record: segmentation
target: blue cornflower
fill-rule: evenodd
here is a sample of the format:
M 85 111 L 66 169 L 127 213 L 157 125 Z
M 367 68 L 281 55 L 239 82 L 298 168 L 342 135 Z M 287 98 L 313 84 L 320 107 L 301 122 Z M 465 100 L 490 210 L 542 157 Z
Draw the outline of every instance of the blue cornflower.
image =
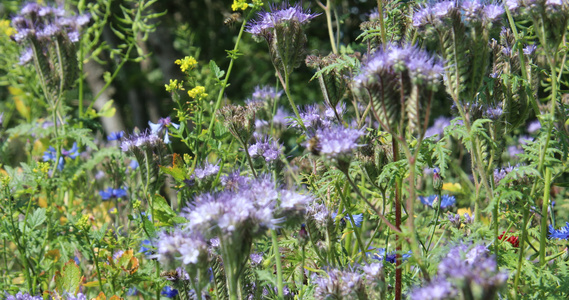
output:
M 146 255 L 152 255 L 152 252 L 153 246 L 150 240 L 146 239 L 141 242 L 139 253 L 143 253 Z
M 419 196 L 420 201 L 424 204 L 436 209 L 438 205 L 439 200 L 437 195 L 432 195 L 427 197 Z M 442 201 L 440 207 L 443 209 L 451 206 L 455 204 L 457 199 L 453 196 L 447 195 L 442 195 Z
M 396 263 L 396 258 L 397 254 L 395 250 L 389 253 L 386 253 L 386 249 L 384 248 L 378 248 L 378 253 L 373 255 L 373 259 L 383 260 L 387 262 L 394 263 Z M 402 261 L 405 261 L 409 259 L 412 255 L 412 253 L 410 249 L 407 253 L 401 255 Z
M 151 129 L 151 133 L 154 135 L 158 135 L 159 133 L 163 133 L 164 135 L 164 143 L 169 144 L 170 142 L 168 132 L 168 126 L 172 126 L 177 129 L 181 126 L 178 124 L 172 123 L 170 117 L 165 117 L 167 118 L 163 118 L 159 119 L 157 123 L 153 123 L 149 121 L 148 123 Z
M 177 294 L 178 296 L 178 291 L 177 289 L 173 289 L 169 286 L 165 286 L 163 290 L 161 291 L 161 295 L 163 295 L 169 298 L 174 298 Z
M 61 171 L 63 168 L 65 163 L 64 161 L 64 157 L 68 157 L 72 159 L 75 159 L 79 154 L 77 143 L 74 143 L 71 149 L 67 150 L 63 148 L 61 150 L 61 156 L 60 156 L 58 164 L 57 169 Z M 57 151 L 54 147 L 50 146 L 47 151 L 44 152 L 43 159 L 44 161 L 48 161 L 50 160 L 55 161 L 57 156 Z
M 126 190 L 121 188 L 116 189 L 110 188 L 105 189 L 107 190 L 103 190 L 99 191 L 100 197 L 101 195 L 102 200 L 108 200 L 112 198 L 116 198 L 116 199 L 127 196 L 127 194 Z
M 363 214 L 352 214 L 353 220 L 356 227 L 361 227 L 363 220 Z M 348 215 L 346 215 L 339 220 L 344 224 L 346 223 L 344 222 L 348 222 L 352 221 L 350 220 Z M 337 212 L 333 212 L 332 215 L 332 219 L 335 220 L 336 220 Z
M 112 132 L 107 136 L 107 140 L 110 141 L 118 140 L 122 139 L 125 133 L 123 132 L 125 131 L 120 131 L 116 132 Z
M 548 237 L 553 238 L 567 240 L 569 237 L 569 222 L 566 222 L 566 226 L 561 228 L 557 230 L 551 225 L 549 225 L 549 232 L 550 236 Z

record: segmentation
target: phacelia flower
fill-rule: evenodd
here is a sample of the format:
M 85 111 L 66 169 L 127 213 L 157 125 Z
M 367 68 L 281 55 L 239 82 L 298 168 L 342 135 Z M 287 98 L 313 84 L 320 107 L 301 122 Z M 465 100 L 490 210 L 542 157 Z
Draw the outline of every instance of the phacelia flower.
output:
M 362 299 L 357 296 L 365 293 L 365 283 L 362 276 L 357 272 L 349 270 L 345 270 L 331 269 L 323 276 L 316 278 L 315 282 L 316 286 L 314 292 L 314 297 L 317 299 Z
M 208 177 L 214 176 L 215 175 L 219 172 L 220 168 L 217 164 L 211 164 L 206 162 L 203 166 L 198 167 L 194 170 L 194 174 L 191 175 L 191 179 L 198 178 L 196 179 L 202 180 Z
M 131 136 L 123 140 L 121 144 L 121 148 L 123 152 L 131 152 L 136 149 L 140 149 L 148 147 L 152 148 L 162 143 L 161 139 L 158 135 L 147 132 L 142 132 L 140 133 L 131 135 Z
M 440 198 L 439 200 L 438 195 L 432 195 L 427 197 L 419 196 L 421 203 L 435 209 L 437 209 L 439 204 Z M 446 195 L 442 195 L 442 200 L 440 203 L 440 209 L 444 209 L 453 205 L 457 202 L 454 196 Z
M 346 128 L 341 125 L 339 125 L 332 127 L 318 129 L 314 137 L 316 141 L 315 149 L 317 154 L 332 158 L 336 158 L 351 154 L 353 150 L 361 146 L 357 141 L 364 133 L 361 129 Z
M 474 289 L 485 291 L 480 299 L 486 299 L 495 298 L 495 295 L 499 288 L 504 285 L 508 277 L 507 273 L 498 271 L 496 262 L 494 258 L 490 256 L 488 249 L 483 245 L 476 246 L 469 250 L 467 246 L 463 245 L 459 245 L 451 249 L 447 255 L 439 265 L 437 277 L 433 279 L 430 283 L 422 287 L 413 289 L 410 294 L 410 299 L 451 299 L 460 298 L 459 293 L 463 292 L 470 295 Z
M 169 144 L 170 142 L 168 132 L 168 126 L 172 126 L 177 129 L 181 126 L 172 122 L 170 117 L 165 117 L 167 118 L 163 118 L 159 119 L 157 123 L 153 123 L 149 121 L 148 123 L 151 129 L 151 134 L 156 135 L 164 134 L 164 143 Z
M 551 225 L 549 225 L 549 237 L 561 240 L 565 240 L 569 239 L 569 222 L 566 222 L 566 226 L 562 227 L 561 228 L 557 230 Z
M 9 292 L 5 292 L 6 300 L 43 300 L 43 297 L 39 296 L 33 296 L 27 293 L 18 292 L 16 295 L 11 295 L 7 293 Z
M 126 190 L 121 188 L 115 189 L 109 187 L 105 190 L 103 190 L 99 191 L 99 195 L 101 196 L 102 200 L 106 200 L 122 198 L 127 196 L 127 192 Z
M 264 158 L 266 162 L 272 162 L 278 159 L 282 151 L 282 146 L 278 142 L 267 136 L 265 138 L 259 139 L 256 143 L 252 144 L 248 147 L 248 151 L 252 158 L 260 157 Z
M 435 120 L 432 126 L 428 128 L 425 132 L 425 138 L 427 138 L 431 137 L 435 140 L 440 140 L 444 132 L 444 128 L 445 128 L 450 125 L 450 118 L 442 116 L 441 116 L 436 119 Z
M 249 102 L 256 102 L 272 104 L 280 98 L 283 92 L 281 89 L 281 91 L 277 91 L 275 87 L 269 86 L 256 86 L 253 93 L 251 98 L 245 101 L 248 103 Z
M 276 26 L 291 22 L 297 22 L 301 25 L 307 24 L 312 19 L 320 14 L 311 14 L 310 11 L 304 11 L 298 3 L 293 6 L 288 7 L 288 3 L 284 3 L 280 8 L 272 4 L 270 12 L 264 11 L 258 13 L 258 18 L 250 23 L 245 30 L 257 37 L 269 35 L 273 35 L 272 31 Z
M 269 52 L 277 71 L 284 76 L 289 76 L 290 73 L 301 64 L 304 58 L 306 39 L 302 26 L 306 24 L 319 14 L 312 14 L 308 11 L 304 11 L 299 3 L 291 7 L 286 1 L 281 6 L 271 5 L 270 11 L 263 11 L 257 14 L 257 18 L 248 24 L 246 31 L 252 34 L 258 40 L 264 39 L 269 44 Z
M 180 261 L 184 265 L 192 264 L 195 265 L 201 262 L 207 262 L 207 243 L 201 234 L 187 229 L 176 228 L 171 232 L 162 232 L 159 236 L 156 243 L 157 247 L 156 254 L 151 256 L 158 259 L 161 263 L 169 264 L 176 260 Z
M 541 128 L 541 124 L 539 120 L 534 120 L 528 124 L 527 129 L 528 133 L 532 134 L 538 132 Z

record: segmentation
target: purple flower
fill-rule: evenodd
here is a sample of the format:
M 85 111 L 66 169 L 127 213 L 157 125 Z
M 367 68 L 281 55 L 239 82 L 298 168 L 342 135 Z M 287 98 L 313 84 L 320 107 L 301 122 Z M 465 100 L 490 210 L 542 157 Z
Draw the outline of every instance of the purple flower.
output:
M 148 123 L 151 129 L 151 134 L 155 135 L 164 134 L 164 143 L 169 144 L 170 142 L 168 132 L 168 126 L 171 126 L 177 129 L 181 126 L 172 122 L 170 117 L 165 117 L 167 118 L 163 118 L 159 119 L 157 123 L 153 123 L 149 121 Z
M 425 205 L 429 206 L 432 208 L 437 209 L 439 200 L 437 195 L 432 195 L 427 197 L 419 196 L 420 201 Z M 444 195 L 442 195 L 442 200 L 440 204 L 440 208 L 444 209 L 453 205 L 457 202 L 454 196 Z
M 328 128 L 322 128 L 317 130 L 315 136 L 318 142 L 318 150 L 319 154 L 332 158 L 337 158 L 337 157 L 350 154 L 354 150 L 361 145 L 357 144 L 357 140 L 364 134 L 363 130 L 358 129 L 346 128 L 340 125 Z
M 277 160 L 282 152 L 282 146 L 278 142 L 267 136 L 263 137 L 265 138 L 258 139 L 256 143 L 250 145 L 248 149 L 249 154 L 254 158 L 259 157 L 263 157 L 266 162 L 271 162 Z
M 206 162 L 204 165 L 195 169 L 194 174 L 191 175 L 191 179 L 198 178 L 196 179 L 202 180 L 208 177 L 216 175 L 219 172 L 220 168 L 217 164 L 211 164 Z
M 525 153 L 524 152 L 520 147 L 513 145 L 512 146 L 508 146 L 508 154 L 510 158 L 515 158 L 521 154 Z
M 271 5 L 270 12 L 264 11 L 258 13 L 257 19 L 250 22 L 247 26 L 246 31 L 257 37 L 265 37 L 272 34 L 271 31 L 278 25 L 289 22 L 297 22 L 301 25 L 307 24 L 312 19 L 320 14 L 311 14 L 310 11 L 304 11 L 299 3 L 289 7 L 288 3 L 284 2 L 280 8 L 275 5 Z
M 318 105 L 308 105 L 304 107 L 299 109 L 299 114 L 302 122 L 309 132 L 323 127 L 327 127 L 331 124 L 325 118 L 321 117 L 321 113 Z M 292 127 L 297 128 L 301 128 L 301 127 L 298 121 L 294 119 L 288 122 Z
M 24 65 L 30 62 L 33 58 L 33 52 L 31 48 L 26 48 L 21 54 L 19 63 L 20 65 Z
M 503 112 L 502 108 L 498 107 L 490 107 L 485 111 L 484 115 L 486 118 L 496 121 L 494 120 L 498 120 L 503 113 Z
M 499 20 L 500 18 L 504 13 L 504 9 L 502 6 L 493 4 L 485 4 L 483 10 L 484 14 L 484 18 L 486 22 L 491 23 Z
M 532 134 L 535 133 L 541 129 L 541 125 L 539 120 L 536 120 L 532 121 L 528 124 L 527 129 L 528 133 Z
M 9 293 L 5 291 L 6 298 L 4 299 L 9 300 L 43 300 L 43 297 L 39 296 L 31 296 L 30 294 L 26 293 L 19 292 L 15 295 L 13 295 L 7 294 Z
M 409 298 L 413 300 L 433 300 L 454 299 L 456 296 L 456 291 L 450 282 L 443 280 L 434 281 L 423 287 L 414 289 L 410 294 Z
M 121 148 L 123 152 L 130 152 L 136 149 L 148 147 L 153 147 L 158 145 L 162 141 L 158 135 L 153 134 L 146 131 L 147 132 L 143 132 L 136 134 L 134 134 L 127 138 L 123 140 L 121 144 Z
M 254 102 L 267 103 L 271 104 L 272 103 L 280 98 L 283 92 L 284 91 L 277 91 L 276 88 L 269 86 L 256 86 L 253 93 L 251 98 L 247 100 L 246 99 L 246 103 Z
M 436 119 L 435 120 L 432 126 L 428 128 L 425 132 L 425 137 L 427 138 L 432 137 L 436 140 L 440 140 L 444 132 L 444 128 L 445 128 L 450 125 L 450 118 L 442 116 L 441 116 Z
M 127 192 L 126 190 L 121 188 L 115 189 L 109 187 L 105 190 L 103 190 L 99 191 L 99 195 L 101 196 L 102 200 L 106 200 L 122 198 L 127 196 Z
M 365 290 L 365 286 L 363 278 L 360 273 L 350 270 L 345 270 L 331 269 L 326 272 L 327 276 L 322 276 L 315 279 L 316 286 L 314 292 L 315 299 L 359 299 L 358 294 Z
M 549 237 L 551 238 L 555 238 L 561 240 L 561 239 L 565 240 L 569 239 L 569 222 L 566 222 L 566 226 L 561 228 L 557 230 L 551 225 L 549 225 Z
M 533 44 L 532 45 L 528 45 L 523 48 L 523 53 L 528 56 L 533 54 L 537 48 L 537 46 Z
M 257 266 L 261 264 L 263 260 L 263 253 L 252 253 L 250 256 L 251 263 L 252 267 L 253 267 Z
M 290 116 L 289 115 L 282 107 L 277 108 L 277 109 L 276 113 L 273 118 L 273 124 L 283 126 L 287 124 L 287 122 L 286 118 Z
M 176 260 L 181 261 L 183 265 L 193 264 L 194 265 L 207 260 L 207 243 L 202 235 L 187 229 L 176 228 L 171 232 L 163 232 L 159 234 L 156 243 L 156 254 L 149 257 L 158 259 L 161 263 L 168 264 Z

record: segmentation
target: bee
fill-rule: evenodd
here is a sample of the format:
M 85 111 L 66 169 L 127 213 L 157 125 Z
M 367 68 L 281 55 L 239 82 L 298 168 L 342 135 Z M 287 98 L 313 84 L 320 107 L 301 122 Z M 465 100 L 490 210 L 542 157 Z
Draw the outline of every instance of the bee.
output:
M 179 279 L 179 275 L 177 271 L 173 270 L 175 271 L 165 271 L 161 272 L 160 276 L 165 278 L 166 280 L 175 281 Z
M 320 153 L 321 148 L 319 139 L 317 136 L 313 136 L 315 137 L 310 138 L 307 143 L 307 150 L 308 150 L 315 155 L 319 155 Z
M 241 14 L 238 12 L 235 13 L 233 13 L 226 18 L 223 23 L 226 26 L 231 26 L 235 23 L 241 20 Z

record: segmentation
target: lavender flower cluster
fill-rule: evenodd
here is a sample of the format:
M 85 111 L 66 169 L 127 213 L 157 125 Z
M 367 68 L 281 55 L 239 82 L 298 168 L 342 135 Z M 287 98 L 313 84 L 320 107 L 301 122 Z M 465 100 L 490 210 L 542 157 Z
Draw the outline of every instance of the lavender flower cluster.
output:
M 280 8 L 274 4 L 271 7 L 270 11 L 264 11 L 259 13 L 257 19 L 254 20 L 247 25 L 246 31 L 252 34 L 258 38 L 263 37 L 268 38 L 273 35 L 272 30 L 277 26 L 286 22 L 294 22 L 303 25 L 308 23 L 312 19 L 320 14 L 312 14 L 308 11 L 303 10 L 299 3 L 298 3 L 293 6 L 289 6 L 285 3 Z
M 496 260 L 490 256 L 489 251 L 486 246 L 481 245 L 475 246 L 470 249 L 466 245 L 462 244 L 451 249 L 438 266 L 438 275 L 432 282 L 422 287 L 414 289 L 410 294 L 410 299 L 453 299 L 459 297 L 460 290 L 469 295 L 476 295 L 475 299 L 487 299 L 494 298 L 495 294 L 505 283 L 508 277 L 507 273 L 498 271 Z
M 233 174 L 230 178 L 225 178 L 226 190 L 215 193 L 207 193 L 197 196 L 191 206 L 184 209 L 186 218 L 190 220 L 189 228 L 194 231 L 203 233 L 204 235 L 225 237 L 235 234 L 245 234 L 252 237 L 262 234 L 269 228 L 275 229 L 287 219 L 305 211 L 307 205 L 313 200 L 312 196 L 281 188 L 277 188 L 275 183 L 271 177 L 264 175 L 257 179 L 253 179 Z
M 505 11 L 501 5 L 493 4 L 486 4 L 479 0 L 447 1 L 440 1 L 424 7 L 413 14 L 413 26 L 424 29 L 426 25 L 431 25 L 443 29 L 451 23 L 451 18 L 459 18 L 465 22 L 473 25 L 478 24 L 486 26 L 498 21 Z

